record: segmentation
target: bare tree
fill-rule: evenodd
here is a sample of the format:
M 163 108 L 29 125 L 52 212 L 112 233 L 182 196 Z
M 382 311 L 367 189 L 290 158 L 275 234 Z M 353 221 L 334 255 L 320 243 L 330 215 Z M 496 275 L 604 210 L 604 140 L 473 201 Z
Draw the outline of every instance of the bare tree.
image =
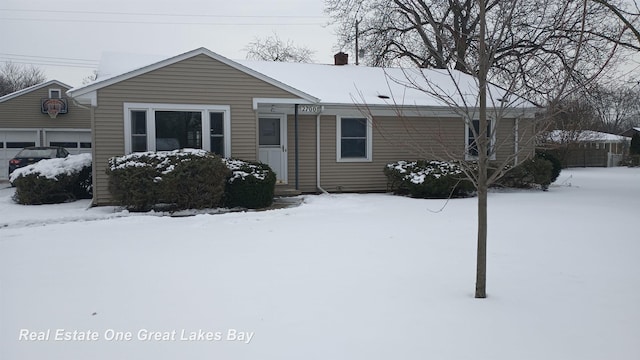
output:
M 1 96 L 38 84 L 43 82 L 47 79 L 42 70 L 33 66 L 23 66 L 10 62 L 6 62 L 0 69 L 0 96 Z
M 486 13 L 487 27 L 491 32 L 496 26 L 505 30 L 503 36 L 486 44 L 493 55 L 488 75 L 499 85 L 510 85 L 516 73 L 520 75 L 520 86 L 527 88 L 527 93 L 535 93 L 536 99 L 540 101 L 551 96 L 565 79 L 560 73 L 554 77 L 552 72 L 572 70 L 571 81 L 580 82 L 587 78 L 606 61 L 612 64 L 616 59 L 610 55 L 624 47 L 638 51 L 638 43 L 633 43 L 633 34 L 628 24 L 637 24 L 637 18 L 626 21 L 613 17 L 610 8 L 625 9 L 624 3 L 618 0 L 604 1 L 608 6 L 600 1 L 531 0 L 484 0 L 482 4 Z M 354 46 L 356 33 L 361 50 L 365 52 L 364 63 L 373 66 L 391 66 L 413 64 L 420 67 L 444 69 L 450 67 L 471 74 L 478 73 L 480 38 L 479 2 L 475 0 L 325 0 L 326 11 L 338 25 L 339 45 L 344 48 Z M 538 57 L 537 72 L 549 73 L 542 77 L 528 69 L 520 69 L 518 59 L 527 58 L 531 68 Z M 573 55 L 579 46 L 582 56 L 577 60 Z M 503 26 L 503 20 L 508 20 L 508 27 Z
M 279 38 L 276 33 L 271 36 L 263 38 L 256 38 L 243 49 L 247 53 L 246 58 L 253 60 L 275 61 L 284 62 L 298 62 L 307 63 L 312 62 L 312 58 L 314 51 L 304 46 L 297 46 L 290 40 L 284 41 Z
M 633 126 L 636 121 L 640 118 L 640 92 L 635 87 L 630 87 L 626 85 L 613 85 L 609 87 L 596 86 L 589 91 L 589 100 L 597 117 L 597 121 L 592 130 L 597 130 L 617 134 Z
M 403 79 L 391 79 L 423 92 L 428 96 L 435 97 L 459 115 L 472 135 L 477 153 L 474 161 L 462 162 L 466 175 L 476 187 L 478 198 L 476 298 L 486 298 L 486 261 L 488 222 L 487 199 L 488 187 L 504 175 L 505 166 L 524 154 L 523 149 L 494 162 L 491 161 L 502 144 L 500 140 L 492 143 L 501 122 L 518 118 L 517 109 L 533 106 L 524 99 L 533 99 L 542 104 L 551 104 L 552 109 L 570 94 L 595 82 L 615 60 L 620 43 L 627 34 L 626 27 L 615 21 L 609 21 L 602 28 L 603 18 L 607 13 L 598 4 L 588 0 L 576 1 L 511 0 L 425 1 L 392 1 L 391 7 L 396 7 L 396 12 L 379 13 L 383 7 L 373 7 L 374 16 L 362 12 L 363 4 L 385 5 L 373 0 L 348 3 L 356 7 L 363 19 L 382 16 L 381 25 L 393 24 L 383 29 L 393 29 L 388 34 L 415 32 L 416 38 L 394 38 L 392 42 L 379 36 L 372 40 L 385 43 L 380 49 L 418 49 L 411 52 L 418 59 L 421 53 L 425 62 L 410 60 L 417 65 L 439 66 L 437 61 L 444 60 L 443 70 L 457 86 L 454 92 L 446 91 L 423 71 L 408 68 Z M 457 8 L 453 5 L 464 8 L 459 14 L 460 19 L 474 19 L 466 34 L 465 52 L 455 47 L 460 43 L 451 38 L 449 24 Z M 420 19 L 401 26 L 390 21 L 400 11 L 407 20 L 433 12 L 440 9 L 438 21 Z M 536 119 L 536 126 L 528 136 L 532 139 L 543 130 L 550 117 L 548 111 Z M 426 146 L 420 157 L 448 160 Z M 382 59 L 401 60 L 404 51 L 388 52 Z M 445 33 L 438 33 L 435 29 L 446 28 Z M 398 115 L 402 117 L 402 106 L 398 107 Z M 444 156 L 451 155 L 450 151 L 443 150 Z M 476 88 L 471 88 L 468 82 L 473 82 Z M 328 1 L 338 7 L 339 2 Z M 400 105 L 402 99 L 393 99 Z M 434 41 L 426 43 L 425 37 Z M 431 134 L 422 134 L 425 139 Z M 466 159 L 458 154 L 457 159 Z M 460 74 L 459 70 L 470 75 Z M 443 148 L 449 144 L 442 143 Z

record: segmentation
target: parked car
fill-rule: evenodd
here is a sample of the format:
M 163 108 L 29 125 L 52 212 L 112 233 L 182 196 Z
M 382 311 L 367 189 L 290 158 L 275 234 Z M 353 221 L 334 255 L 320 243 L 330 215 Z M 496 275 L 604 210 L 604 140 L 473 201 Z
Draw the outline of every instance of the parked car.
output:
M 44 159 L 61 158 L 67 157 L 69 153 L 65 148 L 61 147 L 26 147 L 19 152 L 16 156 L 9 161 L 9 177 L 13 171 L 17 169 L 37 162 Z

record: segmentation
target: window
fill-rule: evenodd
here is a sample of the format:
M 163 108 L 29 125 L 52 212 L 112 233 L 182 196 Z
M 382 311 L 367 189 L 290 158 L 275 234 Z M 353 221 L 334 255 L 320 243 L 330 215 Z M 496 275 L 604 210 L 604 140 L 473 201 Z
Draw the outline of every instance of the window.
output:
M 185 111 L 155 111 L 155 129 L 156 151 L 166 151 L 187 148 L 202 149 L 202 116 L 201 112 Z
M 146 119 L 146 111 L 137 110 L 133 110 L 131 113 L 131 146 L 132 152 L 142 152 L 147 151 L 147 142 Z
M 80 148 L 87 149 L 93 148 L 92 147 L 92 146 L 91 142 L 80 142 Z
M 59 89 L 49 89 L 49 98 L 61 99 L 61 90 Z
M 370 120 L 366 118 L 352 117 L 338 117 L 337 122 L 337 160 L 343 162 L 372 161 L 372 125 Z
M 52 146 L 67 148 L 76 148 L 78 147 L 78 143 L 76 142 L 50 142 L 49 145 Z
M 224 151 L 224 113 L 219 113 L 212 112 L 210 115 L 210 130 L 211 152 L 223 156 L 225 152 Z
M 472 159 L 477 158 L 478 154 L 478 148 L 474 134 L 482 135 L 484 134 L 488 139 L 488 143 L 487 154 L 491 160 L 495 159 L 495 154 L 493 151 L 493 146 L 495 138 L 495 134 L 492 133 L 492 122 L 489 118 L 487 121 L 487 127 L 486 131 L 480 132 L 480 123 L 479 119 L 473 119 L 466 129 L 466 159 Z
M 35 146 L 35 142 L 6 142 L 6 147 L 9 148 L 22 148 Z
M 125 150 L 127 153 L 149 151 L 166 151 L 185 148 L 192 148 L 209 150 L 222 156 L 230 156 L 230 106 L 173 104 L 156 104 L 124 103 Z

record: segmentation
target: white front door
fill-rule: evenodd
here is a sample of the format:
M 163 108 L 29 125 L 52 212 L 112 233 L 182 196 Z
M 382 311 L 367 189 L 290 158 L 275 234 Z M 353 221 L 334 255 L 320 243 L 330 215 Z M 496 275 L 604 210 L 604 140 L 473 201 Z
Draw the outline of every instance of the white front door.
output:
M 287 168 L 286 117 L 283 115 L 260 115 L 258 121 L 259 161 L 269 165 L 276 174 L 277 182 L 283 184 L 287 184 Z

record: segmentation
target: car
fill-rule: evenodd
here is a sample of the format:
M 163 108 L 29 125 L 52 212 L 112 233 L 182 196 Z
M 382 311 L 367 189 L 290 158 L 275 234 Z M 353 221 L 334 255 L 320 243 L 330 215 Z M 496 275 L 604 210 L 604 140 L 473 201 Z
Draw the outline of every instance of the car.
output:
M 69 152 L 64 147 L 26 147 L 19 152 L 16 156 L 9 161 L 9 177 L 12 172 L 19 168 L 32 164 L 44 159 L 63 158 L 69 156 Z

